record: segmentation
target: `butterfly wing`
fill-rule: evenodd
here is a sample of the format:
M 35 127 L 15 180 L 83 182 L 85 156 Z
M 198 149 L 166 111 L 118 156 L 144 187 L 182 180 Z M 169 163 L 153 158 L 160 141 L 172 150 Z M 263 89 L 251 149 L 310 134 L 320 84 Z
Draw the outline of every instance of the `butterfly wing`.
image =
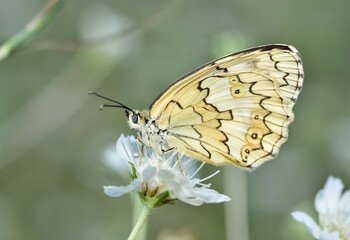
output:
M 294 119 L 292 108 L 302 87 L 304 75 L 300 55 L 294 47 L 285 45 L 267 45 L 238 52 L 213 61 L 195 70 L 177 81 L 158 97 L 150 107 L 150 117 L 157 120 L 158 127 L 168 133 L 166 141 L 170 147 L 192 158 L 216 165 L 231 164 L 246 168 L 253 168 L 274 157 L 278 152 L 281 145 L 285 142 L 288 135 L 288 126 Z

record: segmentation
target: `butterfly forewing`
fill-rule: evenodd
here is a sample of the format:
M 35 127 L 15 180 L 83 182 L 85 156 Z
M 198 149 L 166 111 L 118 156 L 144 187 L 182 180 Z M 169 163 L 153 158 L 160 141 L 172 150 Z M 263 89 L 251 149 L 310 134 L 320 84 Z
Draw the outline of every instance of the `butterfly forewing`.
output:
M 150 117 L 157 120 L 158 128 L 167 131 L 167 145 L 190 157 L 216 165 L 231 164 L 246 168 L 253 168 L 272 158 L 277 154 L 281 144 L 285 142 L 288 134 L 287 128 L 294 118 L 292 108 L 302 87 L 304 74 L 300 57 L 296 49 L 291 46 L 283 45 L 268 45 L 242 51 L 213 61 L 194 71 L 180 79 L 172 85 L 154 101 L 150 109 Z

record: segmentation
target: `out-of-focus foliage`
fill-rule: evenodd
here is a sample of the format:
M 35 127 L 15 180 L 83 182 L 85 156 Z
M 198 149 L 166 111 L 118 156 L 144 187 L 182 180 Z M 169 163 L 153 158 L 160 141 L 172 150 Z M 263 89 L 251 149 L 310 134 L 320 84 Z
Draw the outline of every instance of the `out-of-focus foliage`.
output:
M 308 239 L 308 232 L 291 219 L 290 213 L 296 209 L 312 212 L 312 198 L 330 174 L 341 178 L 349 189 L 350 179 L 350 110 L 348 57 L 349 51 L 350 30 L 348 26 L 350 2 L 338 0 L 332 1 L 301 0 L 267 1 L 250 0 L 246 1 L 213 0 L 165 1 L 78 0 L 67 1 L 52 23 L 27 47 L 0 63 L 0 239 L 14 240 L 126 239 L 131 229 L 131 199 L 126 196 L 117 200 L 104 195 L 102 185 L 125 184 L 125 180 L 103 164 L 104 151 L 123 133 L 133 133 L 127 128 L 124 112 L 116 109 L 97 110 L 101 100 L 87 95 L 88 90 L 96 91 L 138 109 L 146 108 L 171 83 L 186 73 L 222 54 L 226 54 L 248 47 L 271 43 L 285 43 L 294 45 L 301 53 L 305 70 L 304 88 L 295 107 L 296 121 L 291 125 L 289 139 L 276 159 L 247 175 L 247 196 L 249 216 L 249 232 L 251 240 L 272 239 Z M 226 230 L 237 223 L 225 221 L 225 214 L 232 215 L 236 212 L 225 212 L 223 205 L 209 205 L 197 207 L 177 203 L 157 209 L 150 217 L 148 239 L 168 239 L 177 235 L 179 239 L 226 239 Z M 36 0 L 2 0 L 0 4 L 0 42 L 4 42 L 25 26 L 46 1 Z M 114 32 L 130 28 L 134 29 L 113 41 L 102 41 L 81 49 L 69 43 L 100 36 L 110 39 Z M 223 192 L 224 178 L 222 173 L 213 179 L 216 190 Z M 230 196 L 233 202 L 242 192 L 233 190 Z M 48 45 L 47 40 L 56 40 L 55 45 Z M 209 173 L 214 167 L 206 166 Z

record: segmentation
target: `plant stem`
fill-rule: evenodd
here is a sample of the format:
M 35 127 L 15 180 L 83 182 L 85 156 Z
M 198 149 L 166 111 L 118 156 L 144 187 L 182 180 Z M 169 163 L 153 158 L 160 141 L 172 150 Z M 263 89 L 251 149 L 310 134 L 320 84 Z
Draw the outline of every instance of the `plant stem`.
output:
M 136 239 L 137 236 L 146 220 L 152 208 L 153 207 L 148 206 L 145 204 L 143 204 L 142 210 L 138 219 L 130 235 L 129 234 L 128 240 L 132 240 Z
M 128 240 L 145 240 L 146 238 L 146 230 L 141 228 L 145 225 L 147 226 L 147 218 L 152 209 L 159 205 L 169 196 L 169 191 L 165 191 L 154 197 L 151 197 L 145 196 L 142 194 L 138 194 L 139 198 L 134 200 L 134 211 L 141 209 L 141 212 L 137 220 L 133 221 L 135 225 L 132 231 L 129 236 Z M 135 211 L 133 214 L 133 219 L 135 219 Z M 141 208 L 140 204 L 141 206 L 142 204 L 142 210 Z
M 232 201 L 225 204 L 226 226 L 226 239 L 229 240 L 239 239 L 242 240 L 249 240 L 249 224 L 248 217 L 247 194 L 247 180 L 246 173 L 241 171 L 238 169 L 229 168 L 224 170 L 224 180 L 225 192 L 229 195 L 235 196 L 235 201 Z
M 138 220 L 143 207 L 143 203 L 137 194 L 133 194 L 132 197 L 132 226 L 135 226 Z M 148 221 L 146 221 L 143 225 L 137 236 L 137 240 L 146 240 L 147 230 Z
M 37 36 L 40 31 L 50 22 L 59 10 L 63 4 L 63 0 L 49 0 L 34 18 L 27 24 L 25 28 L 13 36 L 0 46 L 0 61 L 6 59 L 13 51 L 32 40 L 33 38 Z

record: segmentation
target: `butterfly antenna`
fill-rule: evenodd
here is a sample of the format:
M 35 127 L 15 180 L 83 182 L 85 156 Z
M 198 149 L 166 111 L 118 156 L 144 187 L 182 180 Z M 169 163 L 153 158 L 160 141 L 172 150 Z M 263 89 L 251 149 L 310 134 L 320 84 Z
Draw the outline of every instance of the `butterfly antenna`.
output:
M 101 95 L 95 92 L 91 91 L 89 91 L 88 94 L 97 96 L 98 97 L 112 102 L 118 104 L 118 105 L 103 104 L 99 107 L 101 111 L 104 107 L 114 107 L 126 109 L 132 112 L 135 112 L 132 109 L 121 103 L 117 101 L 107 97 Z

